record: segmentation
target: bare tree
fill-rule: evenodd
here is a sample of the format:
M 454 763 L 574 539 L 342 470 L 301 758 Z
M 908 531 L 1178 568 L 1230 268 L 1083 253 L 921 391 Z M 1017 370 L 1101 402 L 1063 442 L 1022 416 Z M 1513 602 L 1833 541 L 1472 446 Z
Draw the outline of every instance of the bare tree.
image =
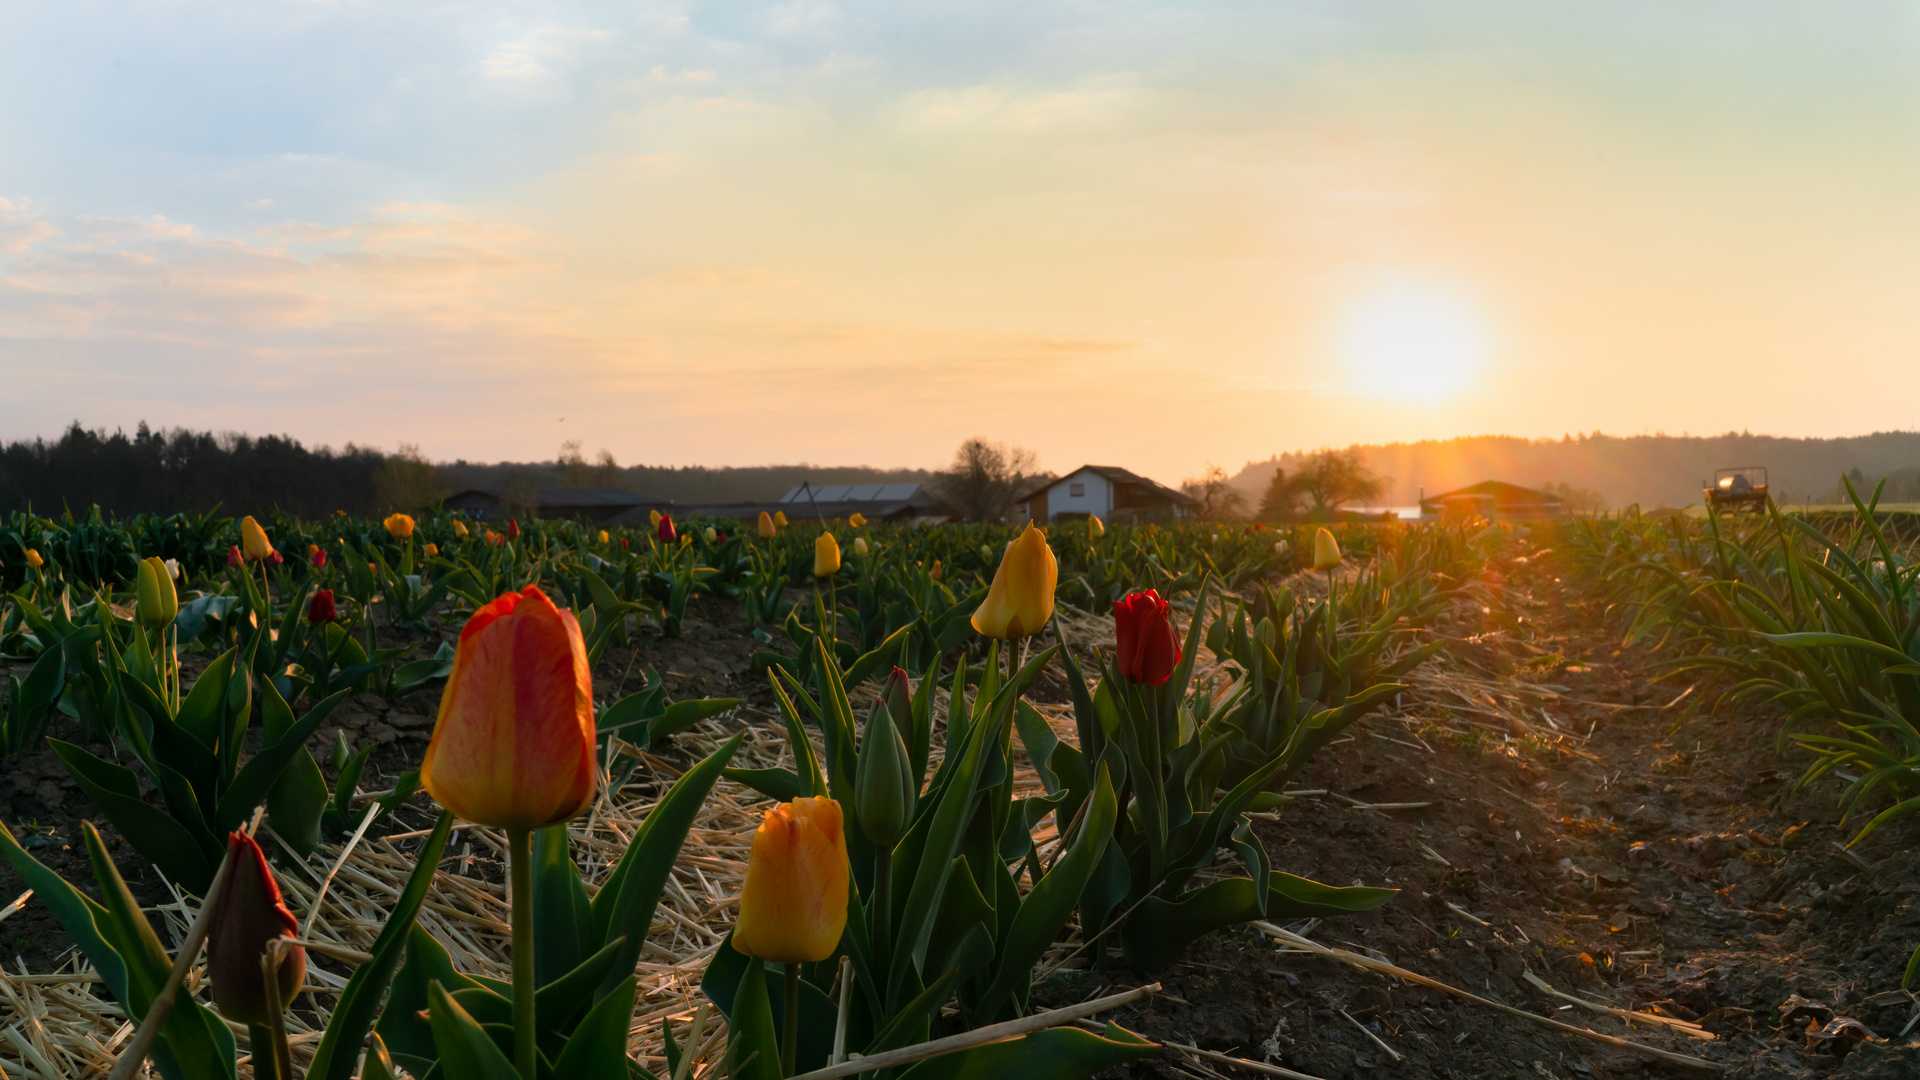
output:
M 950 468 L 937 473 L 932 485 L 937 494 L 965 521 L 1001 521 L 1007 517 L 1022 489 L 1048 475 L 1036 470 L 1036 456 L 1032 450 L 1017 446 L 1010 447 L 978 436 L 965 440 L 957 450 Z
M 615 489 L 624 487 L 625 475 L 614 456 L 609 450 L 602 448 L 599 452 L 592 474 L 592 485 L 600 488 Z
M 1323 520 L 1344 506 L 1378 500 L 1387 490 L 1387 480 L 1372 473 L 1360 463 L 1357 451 L 1324 449 L 1309 456 L 1290 472 L 1278 470 L 1263 496 L 1259 513 L 1263 521 L 1283 521 L 1306 517 Z
M 1200 503 L 1197 513 L 1201 519 L 1211 521 L 1236 520 L 1245 516 L 1246 500 L 1242 493 L 1230 486 L 1225 469 L 1209 462 L 1200 476 L 1183 480 L 1181 486 L 1184 492 Z
M 591 471 L 582 453 L 581 442 L 575 438 L 562 443 L 557 463 L 561 486 L 569 488 L 583 488 L 589 486 L 591 479 Z
M 439 486 L 435 467 L 421 456 L 418 445 L 401 443 L 396 453 L 385 458 L 374 472 L 375 500 L 380 509 L 397 511 L 416 510 L 433 504 L 446 495 Z

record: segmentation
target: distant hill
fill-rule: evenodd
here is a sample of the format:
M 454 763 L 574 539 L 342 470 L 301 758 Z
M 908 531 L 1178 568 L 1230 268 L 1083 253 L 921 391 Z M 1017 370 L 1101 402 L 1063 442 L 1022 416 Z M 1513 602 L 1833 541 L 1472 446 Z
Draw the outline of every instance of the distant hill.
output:
M 1676 507 L 1699 502 L 1701 484 L 1719 467 L 1758 465 L 1768 467 L 1776 501 L 1828 501 L 1842 474 L 1854 474 L 1870 488 L 1879 477 L 1893 473 L 1899 480 L 1920 465 L 1920 432 L 1886 432 L 1831 439 L 1779 437 L 1736 432 L 1715 436 L 1613 436 L 1598 433 L 1538 440 L 1507 436 L 1479 436 L 1353 447 L 1367 468 L 1391 480 L 1385 504 L 1412 504 L 1423 490 L 1430 495 L 1490 479 L 1537 487 L 1560 482 L 1598 491 L 1611 509 L 1631 505 Z M 1246 465 L 1230 482 L 1256 502 L 1277 468 L 1290 467 L 1305 453 L 1289 453 Z
M 848 484 L 923 483 L 932 480 L 932 471 L 921 469 L 888 469 L 863 466 L 824 466 L 796 464 L 739 467 L 667 466 L 588 466 L 573 486 L 612 487 L 684 504 L 773 500 L 804 480 L 817 486 Z M 476 464 L 460 461 L 436 466 L 439 485 L 449 492 L 473 488 L 505 490 L 518 484 L 529 486 L 568 486 L 567 468 L 560 462 Z

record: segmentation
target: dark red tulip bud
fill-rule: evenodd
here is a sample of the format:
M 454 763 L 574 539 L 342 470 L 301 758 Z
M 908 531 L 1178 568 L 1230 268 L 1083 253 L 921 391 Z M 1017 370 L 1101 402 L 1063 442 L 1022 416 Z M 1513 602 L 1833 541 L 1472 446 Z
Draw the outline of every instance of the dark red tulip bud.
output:
M 294 937 L 298 923 L 283 901 L 281 892 L 259 846 L 242 831 L 229 836 L 229 855 L 232 865 L 219 893 L 209 899 L 213 907 L 207 940 L 208 970 L 215 1005 L 226 1019 L 263 1026 L 271 1022 L 262 965 L 265 948 L 275 938 Z M 278 969 L 278 996 L 283 1008 L 290 1002 L 303 981 L 305 965 L 304 949 L 288 946 Z
M 312 625 L 317 626 L 335 621 L 338 615 L 333 591 L 329 589 L 317 590 L 309 601 L 306 613 L 307 621 Z
M 1131 594 L 1113 605 L 1117 639 L 1116 662 L 1123 677 L 1134 683 L 1153 686 L 1164 685 L 1181 659 L 1181 653 L 1168 612 L 1168 604 L 1152 589 Z
M 670 515 L 663 514 L 656 528 L 657 538 L 662 545 L 671 545 L 678 542 L 678 534 L 674 522 Z
M 628 538 L 624 537 L 619 538 L 619 542 L 623 550 L 630 550 L 630 546 Z
M 277 567 L 284 564 L 284 558 L 277 549 L 267 557 L 266 561 L 269 565 Z
M 236 568 L 242 566 L 244 562 L 244 557 L 239 547 L 235 545 L 230 547 L 227 557 L 227 566 L 230 568 Z
M 506 532 L 507 539 L 516 539 L 522 534 L 516 518 L 510 518 L 507 525 Z
M 882 691 L 881 697 L 892 721 L 903 738 L 910 738 L 913 731 L 912 714 L 912 689 L 908 674 L 896 665 L 886 679 Z

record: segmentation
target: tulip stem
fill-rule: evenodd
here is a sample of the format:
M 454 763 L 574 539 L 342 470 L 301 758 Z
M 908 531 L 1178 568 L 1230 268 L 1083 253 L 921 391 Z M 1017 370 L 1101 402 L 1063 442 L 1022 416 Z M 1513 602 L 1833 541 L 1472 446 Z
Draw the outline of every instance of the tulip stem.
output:
M 531 829 L 511 828 L 507 830 L 508 841 L 509 885 L 512 925 L 513 1003 L 515 1064 L 523 1080 L 536 1080 L 534 941 Z
M 783 1017 L 782 1062 L 782 1077 L 794 1076 L 797 1053 L 801 967 L 799 961 L 789 960 L 784 963 L 785 985 L 785 996 Z

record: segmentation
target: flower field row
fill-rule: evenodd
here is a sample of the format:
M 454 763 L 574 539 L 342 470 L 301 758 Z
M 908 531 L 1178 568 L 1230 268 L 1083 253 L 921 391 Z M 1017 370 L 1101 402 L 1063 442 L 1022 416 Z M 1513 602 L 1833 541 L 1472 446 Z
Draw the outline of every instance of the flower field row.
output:
M 731 933 L 708 962 L 701 985 L 725 1024 L 727 1076 L 853 1075 L 852 1055 L 892 1054 L 898 1076 L 1086 1075 L 1159 1049 L 1126 1029 L 1053 1027 L 933 1054 L 929 1042 L 1026 1018 L 1037 964 L 1061 942 L 1144 975 L 1164 969 L 1199 935 L 1248 920 L 1338 916 L 1388 903 L 1391 889 L 1328 886 L 1274 868 L 1247 815 L 1280 810 L 1278 789 L 1440 647 L 1418 633 L 1501 540 L 1497 529 L 1460 526 L 1361 528 L 1335 533 L 1203 525 L 901 528 L 862 522 L 655 522 L 645 531 L 550 521 L 166 518 L 107 523 L 94 513 L 82 520 L 14 516 L 0 536 L 7 586 L 0 655 L 27 670 L 9 681 L 0 754 L 47 743 L 117 834 L 174 885 L 209 899 L 187 943 L 170 959 L 91 825 L 83 830 L 101 900 L 79 893 L 2 832 L 0 851 L 56 915 L 140 1030 L 119 1059 L 129 1074 L 148 1054 L 166 1077 L 237 1076 L 233 1022 L 248 1026 L 254 1075 L 295 1076 L 283 1012 L 301 992 L 302 945 L 270 864 L 251 837 L 262 818 L 291 858 L 324 860 L 323 844 L 361 835 L 409 799 L 441 808 L 375 940 L 332 1000 L 310 1003 L 324 1023 L 307 1077 L 651 1075 L 628 1056 L 644 944 L 698 811 L 722 783 L 764 803 Z M 565 826 L 691 726 L 729 713 L 735 699 L 668 700 L 659 681 L 614 701 L 594 695 L 602 655 L 683 633 L 693 596 L 741 606 L 789 747 L 779 768 L 735 767 L 745 731 L 680 767 L 604 880 L 588 892 Z M 507 860 L 512 979 L 463 975 L 417 918 L 456 819 L 500 834 Z M 314 745 L 324 720 L 352 693 L 403 694 L 440 687 L 439 715 L 422 759 L 387 789 L 361 790 L 371 747 Z M 1114 617 L 1113 654 L 1073 649 L 1054 614 L 1059 603 Z M 1032 698 L 1049 667 L 1069 688 L 1074 739 L 1056 736 Z M 179 989 L 205 937 L 212 1007 Z M 698 1023 L 682 1045 L 669 1040 L 670 1071 L 685 1078 L 702 1046 Z M 431 656 L 411 644 L 450 634 Z

